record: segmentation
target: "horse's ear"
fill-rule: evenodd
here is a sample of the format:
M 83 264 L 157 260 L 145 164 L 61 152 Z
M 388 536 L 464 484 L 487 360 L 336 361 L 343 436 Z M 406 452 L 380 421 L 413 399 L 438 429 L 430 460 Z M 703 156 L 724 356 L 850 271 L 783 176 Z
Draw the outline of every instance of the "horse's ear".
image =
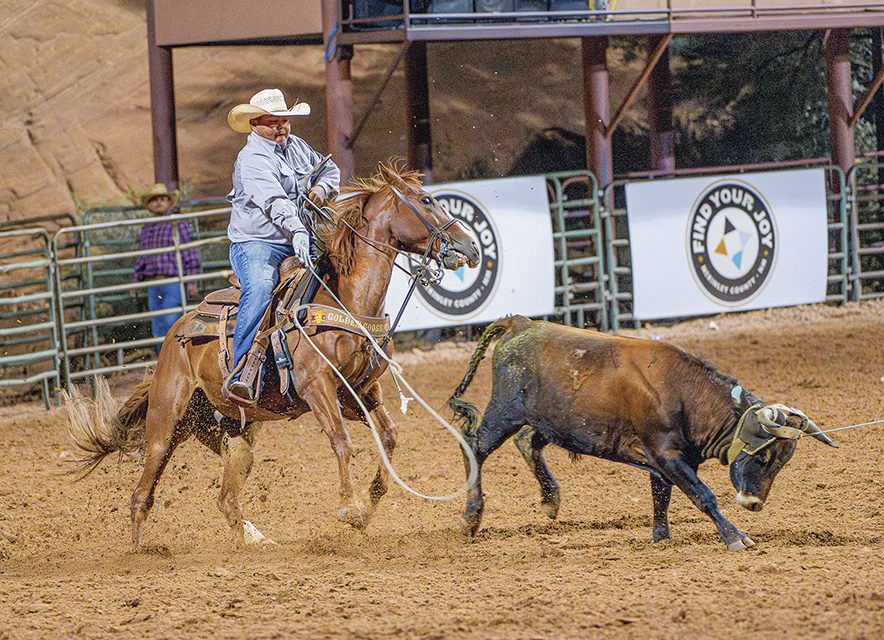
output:
M 378 165 L 378 172 L 383 180 L 385 182 L 389 184 L 393 181 L 394 177 L 393 173 L 390 168 L 385 163 L 381 162 Z
M 379 172 L 384 182 L 402 191 L 406 190 L 407 186 L 405 182 L 392 166 L 385 163 L 379 163 Z

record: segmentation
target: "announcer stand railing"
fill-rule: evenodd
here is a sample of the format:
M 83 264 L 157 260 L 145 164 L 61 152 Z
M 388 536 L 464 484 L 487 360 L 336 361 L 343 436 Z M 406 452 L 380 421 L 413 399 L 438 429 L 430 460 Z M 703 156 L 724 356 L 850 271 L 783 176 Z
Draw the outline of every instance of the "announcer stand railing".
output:
M 157 347 L 164 339 L 157 337 L 138 337 L 141 333 L 150 336 L 150 331 L 138 326 L 153 318 L 172 313 L 183 314 L 196 306 L 187 303 L 186 283 L 226 279 L 231 273 L 227 262 L 219 269 L 205 270 L 206 264 L 202 273 L 184 276 L 182 252 L 189 249 L 225 244 L 227 235 L 214 235 L 184 243 L 180 240 L 177 223 L 172 225 L 172 246 L 143 250 L 130 248 L 138 242 L 111 243 L 107 241 L 97 244 L 89 238 L 113 228 L 118 233 L 152 223 L 170 222 L 170 215 L 154 217 L 111 221 L 62 229 L 57 232 L 52 240 L 52 248 L 62 245 L 67 234 L 80 233 L 89 249 L 86 255 L 57 259 L 56 292 L 60 305 L 68 300 L 91 299 L 90 316 L 83 320 L 71 322 L 59 313 L 59 323 L 64 380 L 67 385 L 78 379 L 151 366 L 157 363 L 154 357 L 126 363 L 126 351 Z M 178 283 L 182 302 L 180 306 L 167 309 L 130 313 L 115 313 L 114 304 L 126 300 L 137 301 L 126 292 L 144 290 L 150 287 Z M 174 253 L 179 275 L 139 282 L 132 282 L 134 260 L 139 256 Z M 173 222 L 185 220 L 196 222 L 229 218 L 230 208 L 171 215 Z M 85 287 L 65 288 L 61 285 L 65 272 L 84 268 L 90 273 Z M 91 340 L 79 347 L 71 347 L 72 334 L 89 328 Z M 114 269 L 100 271 L 106 280 L 112 275 L 109 284 L 95 285 L 95 267 L 111 263 Z M 116 363 L 108 364 L 101 359 L 111 352 L 116 352 Z M 117 335 L 106 330 L 114 325 L 118 327 Z M 78 368 L 74 360 L 82 362 Z
M 827 279 L 826 302 L 845 303 L 851 295 L 850 240 L 850 219 L 848 215 L 848 194 L 844 172 L 837 166 L 831 164 L 828 158 L 736 165 L 667 171 L 630 173 L 619 177 L 606 187 L 603 194 L 603 215 L 605 238 L 608 293 L 611 307 L 609 313 L 611 328 L 616 330 L 625 325 L 637 327 L 641 324 L 633 315 L 632 273 L 625 187 L 628 183 L 641 179 L 662 179 L 692 176 L 709 176 L 770 170 L 818 167 L 826 169 L 826 182 L 828 245 L 829 265 Z
M 847 175 L 847 181 L 852 191 L 852 200 L 850 210 L 852 256 L 851 254 L 852 279 L 851 299 L 855 301 L 867 299 L 884 297 L 884 203 L 884 161 L 880 159 L 861 163 L 851 167 Z
M 0 276 L 25 271 L 21 279 L 1 282 L 5 295 L 0 298 L 0 347 L 3 351 L 0 361 L 0 368 L 3 372 L 0 382 L 0 388 L 41 384 L 44 404 L 48 410 L 51 406 L 53 391 L 60 386 L 59 356 L 54 293 L 54 271 L 47 230 L 40 228 L 21 228 L 7 231 L 0 231 L 0 246 L 8 241 L 16 244 L 15 249 L 0 254 Z M 15 368 L 23 368 L 23 377 L 7 377 L 6 371 Z M 36 242 L 36 247 L 21 246 Z M 54 380 L 54 386 L 50 390 L 49 381 Z
M 591 172 L 560 172 L 546 175 L 553 229 L 555 280 L 555 312 L 566 325 L 580 327 L 591 325 L 607 331 L 609 325 L 607 304 L 605 298 L 605 272 L 603 258 L 603 242 L 598 183 L 596 178 Z

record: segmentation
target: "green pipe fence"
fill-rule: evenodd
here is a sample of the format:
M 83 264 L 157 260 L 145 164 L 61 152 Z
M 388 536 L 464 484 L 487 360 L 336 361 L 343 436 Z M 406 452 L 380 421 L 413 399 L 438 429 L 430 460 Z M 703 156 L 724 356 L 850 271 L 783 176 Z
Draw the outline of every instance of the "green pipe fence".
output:
M 60 385 L 58 341 L 56 321 L 54 282 L 54 264 L 50 251 L 48 232 L 41 227 L 8 229 L 0 232 L 0 281 L 4 294 L 0 299 L 0 388 L 40 386 L 43 400 L 47 409 L 52 405 L 54 392 Z
M 85 308 L 82 318 L 60 317 L 62 370 L 66 383 L 107 373 L 147 367 L 155 365 L 155 349 L 164 339 L 151 336 L 149 320 L 173 313 L 182 315 L 196 306 L 187 302 L 186 287 L 188 283 L 207 284 L 210 289 L 217 288 L 231 273 L 226 259 L 228 239 L 224 233 L 206 233 L 186 243 L 180 241 L 177 224 L 172 225 L 172 246 L 146 250 L 138 249 L 140 228 L 147 224 L 170 221 L 170 216 L 144 217 L 141 209 L 90 210 L 83 218 L 91 223 L 59 230 L 52 239 L 52 247 L 61 246 L 69 234 L 80 234 L 83 243 L 77 256 L 57 258 L 57 297 L 63 302 L 80 301 Z M 134 260 L 141 255 L 174 254 L 179 275 L 133 283 Z M 177 283 L 183 303 L 176 309 L 144 311 L 146 295 L 130 295 L 140 292 L 145 294 L 150 287 Z M 188 220 L 193 227 L 202 226 L 203 231 L 226 225 L 230 209 L 222 208 L 175 214 L 171 221 Z M 203 259 L 207 254 L 215 256 L 213 260 L 203 260 L 203 273 L 183 275 L 181 253 L 189 249 L 200 249 Z M 83 278 L 74 285 L 65 284 L 63 278 L 69 272 L 83 273 Z M 96 222 L 99 213 L 113 219 Z
M 163 339 L 150 336 L 150 320 L 171 310 L 146 311 L 146 290 L 153 285 L 176 284 L 184 295 L 187 283 L 197 283 L 202 293 L 220 287 L 230 272 L 226 234 L 229 206 L 205 209 L 224 200 L 182 202 L 175 220 L 188 219 L 193 229 L 193 241 L 182 243 L 173 224 L 173 246 L 140 251 L 137 234 L 144 224 L 169 221 L 169 216 L 151 217 L 140 208 L 91 209 L 84 214 L 83 223 L 61 228 L 51 238 L 44 228 L 0 230 L 0 278 L 14 273 L 17 278 L 7 278 L 5 298 L 0 298 L 0 364 L 0 387 L 41 384 L 47 408 L 52 400 L 50 386 L 155 365 L 154 349 Z M 617 180 L 600 192 L 597 180 L 589 171 L 546 174 L 554 249 L 555 319 L 572 326 L 615 330 L 640 324 L 633 316 L 632 273 L 625 188 L 629 180 Z M 836 303 L 884 296 L 884 163 L 862 162 L 846 173 L 834 166 L 825 166 L 827 190 L 828 257 L 827 302 Z M 180 275 L 133 284 L 133 263 L 138 256 L 173 252 Z M 200 249 L 203 273 L 182 276 L 181 251 Z M 195 307 L 182 295 L 182 305 L 174 313 L 183 313 Z M 25 371 L 20 376 L 6 375 L 18 369 Z M 23 239 L 37 243 L 26 247 Z
M 553 229 L 555 288 L 555 314 L 565 325 L 581 327 L 591 325 L 603 330 L 609 329 L 608 310 L 605 298 L 605 273 L 603 257 L 603 240 L 598 183 L 593 173 L 585 172 L 560 172 L 546 175 Z
M 850 210 L 851 235 L 850 244 L 852 251 L 851 255 L 852 279 L 851 300 L 858 300 L 884 297 L 884 163 L 877 161 L 860 163 L 851 168 L 847 175 L 847 181 L 851 189 L 852 199 Z

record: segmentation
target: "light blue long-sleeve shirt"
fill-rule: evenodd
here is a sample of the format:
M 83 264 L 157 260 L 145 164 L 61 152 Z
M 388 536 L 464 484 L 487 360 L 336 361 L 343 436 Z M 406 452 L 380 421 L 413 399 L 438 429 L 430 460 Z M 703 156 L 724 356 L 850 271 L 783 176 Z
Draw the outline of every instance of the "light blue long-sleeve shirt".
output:
M 301 138 L 290 135 L 283 147 L 252 132 L 248 136 L 246 144 L 235 160 L 232 179 L 233 188 L 226 198 L 233 205 L 227 234 L 231 242 L 258 240 L 279 244 L 289 244 L 293 232 L 304 228 L 294 206 L 272 207 L 274 201 L 278 199 L 293 200 L 304 187 L 303 180 L 324 157 L 314 150 Z M 338 192 L 341 171 L 330 159 L 316 177 L 315 183 L 324 186 L 328 195 Z

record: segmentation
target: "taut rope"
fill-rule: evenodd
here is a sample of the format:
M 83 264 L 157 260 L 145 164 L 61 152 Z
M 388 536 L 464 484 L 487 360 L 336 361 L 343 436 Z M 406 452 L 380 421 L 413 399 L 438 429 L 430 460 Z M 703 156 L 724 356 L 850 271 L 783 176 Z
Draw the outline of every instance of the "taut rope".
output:
M 335 294 L 314 270 L 312 265 L 305 265 L 337 304 L 340 308 L 314 304 L 311 306 L 337 311 L 342 311 L 350 317 L 369 341 L 376 353 L 387 362 L 394 380 L 399 388 L 399 381 L 410 392 L 415 400 L 420 404 L 443 426 L 454 436 L 468 460 L 470 470 L 466 482 L 456 491 L 450 494 L 440 496 L 423 494 L 412 488 L 399 477 L 387 455 L 376 426 L 365 405 L 359 395 L 346 378 L 330 360 L 315 344 L 298 318 L 300 311 L 310 305 L 303 304 L 290 311 L 292 321 L 313 349 L 335 373 L 361 408 L 376 444 L 383 464 L 395 482 L 408 492 L 423 499 L 438 501 L 447 501 L 461 496 L 475 484 L 478 476 L 478 464 L 472 449 L 460 432 L 447 421 L 418 394 L 402 374 L 402 366 L 387 355 L 364 325 L 347 309 Z M 400 397 L 404 397 L 400 388 Z
M 828 433 L 851 429 L 869 426 L 884 423 L 884 419 L 875 421 L 845 426 L 825 430 L 821 430 L 821 433 Z M 811 434 L 804 434 L 807 435 L 813 435 Z

